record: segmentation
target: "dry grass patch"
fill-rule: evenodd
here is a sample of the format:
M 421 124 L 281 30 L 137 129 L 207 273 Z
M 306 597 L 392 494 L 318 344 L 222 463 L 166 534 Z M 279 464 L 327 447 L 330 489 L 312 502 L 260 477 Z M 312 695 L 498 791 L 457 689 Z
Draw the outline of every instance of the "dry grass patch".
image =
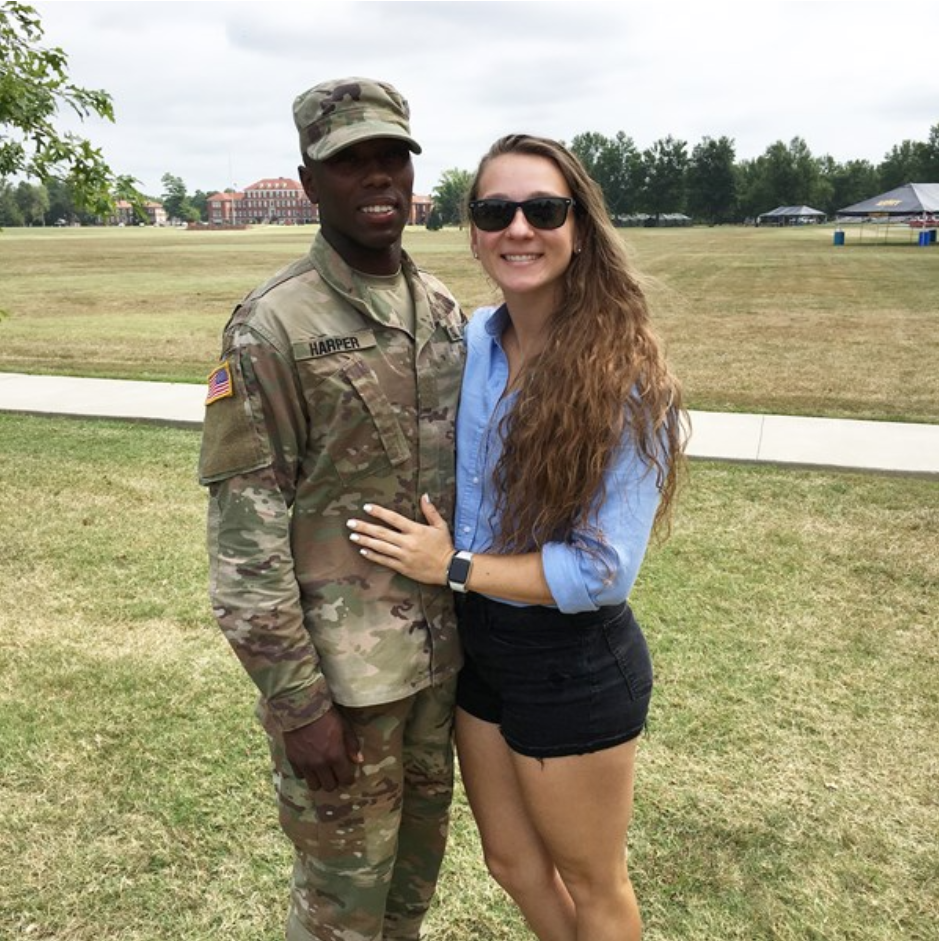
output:
M 652 907 L 649 937 L 876 939 L 927 939 L 939 911 L 939 859 L 928 835 L 939 822 L 939 805 L 933 788 L 939 757 L 935 743 L 939 725 L 937 596 L 939 552 L 932 535 L 939 525 L 937 484 L 847 475 L 799 474 L 770 470 L 697 467 L 675 538 L 650 560 L 635 602 L 646 613 L 658 666 L 659 693 L 640 773 L 642 887 Z M 716 907 L 702 913 L 701 896 L 714 897 Z
M 697 408 L 936 422 L 939 411 L 939 373 L 927 365 L 939 353 L 932 250 L 893 244 L 832 247 L 830 227 L 803 227 L 795 231 L 736 228 L 625 232 L 638 264 L 662 283 L 653 293 L 661 332 L 668 342 L 675 367 Z
M 652 941 L 899 941 L 932 941 L 939 918 L 939 800 L 935 787 L 939 766 L 939 483 L 898 478 L 695 463 L 670 542 L 653 548 L 632 599 L 652 648 L 658 682 L 648 731 L 640 748 L 631 866 Z M 3 667 L 0 700 L 0 858 L 17 863 L 0 869 L 0 937 L 69 941 L 196 941 L 280 938 L 290 858 L 276 823 L 263 740 L 252 717 L 253 691 L 208 614 L 203 539 L 204 496 L 193 477 L 199 435 L 155 426 L 0 416 L 0 539 L 0 641 Z M 507 941 L 527 937 L 516 912 L 485 873 L 471 816 L 459 790 L 450 847 L 427 936 L 435 941 Z
M 936 330 L 935 259 L 939 249 L 874 239 L 833 247 L 831 227 L 804 226 L 784 231 L 734 227 L 621 231 L 640 270 L 652 277 L 655 317 L 693 408 L 933 422 L 939 421 L 939 335 Z M 0 370 L 201 382 L 217 358 L 220 332 L 236 301 L 282 266 L 307 251 L 314 227 L 272 227 L 225 233 L 171 229 L 8 230 L 1 234 L 0 305 L 8 316 L 0 322 Z M 405 244 L 420 264 L 445 280 L 467 311 L 494 300 L 494 290 L 469 252 L 467 231 L 412 229 L 405 233 Z

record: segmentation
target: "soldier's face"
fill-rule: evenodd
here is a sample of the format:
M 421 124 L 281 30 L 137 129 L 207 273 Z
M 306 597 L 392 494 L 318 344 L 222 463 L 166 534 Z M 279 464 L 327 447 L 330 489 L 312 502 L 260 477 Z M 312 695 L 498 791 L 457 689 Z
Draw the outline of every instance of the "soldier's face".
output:
M 301 181 L 310 200 L 318 204 L 322 231 L 329 242 L 350 266 L 367 273 L 380 274 L 394 273 L 399 263 L 401 234 L 410 214 L 414 173 L 410 150 L 404 143 L 391 139 L 376 139 L 353 144 L 324 161 L 300 168 Z

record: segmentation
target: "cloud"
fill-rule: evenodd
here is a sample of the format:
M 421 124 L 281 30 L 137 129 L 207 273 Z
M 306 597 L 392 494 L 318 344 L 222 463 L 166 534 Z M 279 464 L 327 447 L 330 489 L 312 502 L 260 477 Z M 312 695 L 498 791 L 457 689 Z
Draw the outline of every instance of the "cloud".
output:
M 117 125 L 92 120 L 75 129 L 101 147 L 112 166 L 139 178 L 148 192 L 158 195 L 163 172 L 180 176 L 191 190 L 244 186 L 264 177 L 295 174 L 298 157 L 290 104 L 297 93 L 326 78 L 363 74 L 393 82 L 412 105 L 412 129 L 425 150 L 416 160 L 416 189 L 428 194 L 446 168 L 470 169 L 497 135 L 522 130 L 570 140 L 580 132 L 627 133 L 641 150 L 668 135 L 687 141 L 690 151 L 704 136 L 733 138 L 739 159 L 756 157 L 775 141 L 803 137 L 816 156 L 877 161 L 905 139 L 925 140 L 939 117 L 939 70 L 910 51 L 909 34 L 927 38 L 939 34 L 939 5 L 917 2 L 658 3 L 654 2 L 398 2 L 310 3 L 252 2 L 69 2 L 36 2 L 49 44 L 64 47 L 75 83 L 108 91 L 114 99 Z

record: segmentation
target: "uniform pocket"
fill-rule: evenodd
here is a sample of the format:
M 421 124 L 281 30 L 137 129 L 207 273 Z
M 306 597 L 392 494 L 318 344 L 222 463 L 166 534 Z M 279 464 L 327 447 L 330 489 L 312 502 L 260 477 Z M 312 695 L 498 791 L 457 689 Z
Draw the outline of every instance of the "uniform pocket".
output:
M 365 477 L 378 475 L 406 462 L 410 454 L 406 439 L 392 405 L 382 389 L 378 376 L 361 357 L 347 354 L 299 364 L 301 381 L 310 412 L 310 432 L 315 446 L 325 451 L 343 483 L 347 484 Z

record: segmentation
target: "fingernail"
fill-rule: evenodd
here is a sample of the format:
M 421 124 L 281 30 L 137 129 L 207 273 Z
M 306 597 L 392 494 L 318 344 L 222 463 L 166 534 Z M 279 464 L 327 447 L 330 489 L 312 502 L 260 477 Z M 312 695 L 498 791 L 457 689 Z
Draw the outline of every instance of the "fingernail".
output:
M 361 537 L 358 533 L 354 533 L 350 535 L 349 539 L 354 542 L 356 542 L 360 541 Z
M 373 510 L 371 509 L 373 508 L 371 504 L 365 504 L 363 507 L 364 511 L 369 513 Z
M 354 529 L 358 526 L 358 521 L 353 519 L 351 519 L 347 521 L 347 527 Z

